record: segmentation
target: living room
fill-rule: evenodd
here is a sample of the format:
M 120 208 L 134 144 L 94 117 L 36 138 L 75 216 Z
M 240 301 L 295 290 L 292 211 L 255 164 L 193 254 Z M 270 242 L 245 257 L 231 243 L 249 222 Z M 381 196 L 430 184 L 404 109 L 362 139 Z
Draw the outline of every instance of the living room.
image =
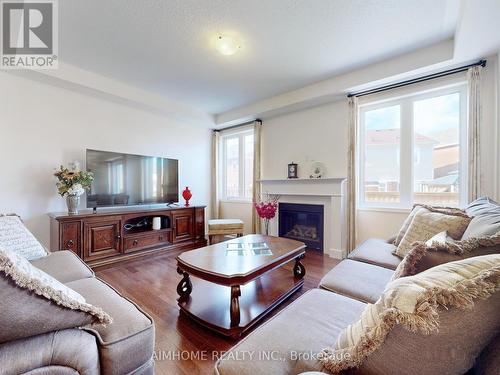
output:
M 500 205 L 500 37 L 500 0 L 225 1 L 24 1 L 2 0 L 2 50 L 0 76 L 1 179 L 0 184 L 0 374 L 299 374 L 304 373 L 415 374 L 497 374 L 500 367 Z

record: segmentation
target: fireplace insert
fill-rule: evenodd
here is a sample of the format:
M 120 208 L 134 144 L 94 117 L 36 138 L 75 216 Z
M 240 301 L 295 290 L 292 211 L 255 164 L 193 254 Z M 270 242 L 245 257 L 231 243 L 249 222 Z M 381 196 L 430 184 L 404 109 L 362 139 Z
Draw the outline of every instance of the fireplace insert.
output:
M 324 246 L 323 241 L 324 235 L 323 231 L 324 215 L 324 209 L 323 205 L 288 203 L 279 203 L 279 214 L 278 218 L 279 228 L 279 236 L 297 240 L 304 242 L 308 248 L 314 249 L 322 251 Z

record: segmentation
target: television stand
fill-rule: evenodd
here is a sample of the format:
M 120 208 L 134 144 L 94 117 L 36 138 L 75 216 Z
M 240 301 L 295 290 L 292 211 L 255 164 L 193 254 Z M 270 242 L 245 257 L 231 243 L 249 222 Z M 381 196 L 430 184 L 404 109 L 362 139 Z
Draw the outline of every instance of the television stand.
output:
M 205 238 L 205 206 L 193 206 L 191 207 L 173 207 L 144 209 L 138 208 L 99 211 L 95 210 L 73 215 L 53 213 L 49 214 L 51 221 L 51 250 L 70 250 L 74 252 L 93 268 L 121 261 L 150 255 L 175 249 L 191 249 L 206 246 L 207 242 Z M 161 217 L 161 227 L 158 231 L 152 228 L 153 217 Z

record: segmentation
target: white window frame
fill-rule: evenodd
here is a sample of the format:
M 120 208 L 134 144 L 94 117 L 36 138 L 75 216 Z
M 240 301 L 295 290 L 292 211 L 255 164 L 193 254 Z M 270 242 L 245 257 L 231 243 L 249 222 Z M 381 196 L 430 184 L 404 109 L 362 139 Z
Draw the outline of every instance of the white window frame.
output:
M 246 172 L 245 163 L 245 137 L 249 135 L 254 135 L 254 132 L 253 128 L 246 128 L 248 129 L 232 131 L 225 133 L 220 136 L 220 171 L 221 169 L 219 185 L 221 188 L 221 200 L 231 202 L 252 202 L 252 197 L 245 197 L 245 176 Z M 227 196 L 227 188 L 226 184 L 227 170 L 227 140 L 237 138 L 238 138 L 239 142 L 239 193 L 237 197 Z
M 459 206 L 466 204 L 467 200 L 468 181 L 467 170 L 468 151 L 467 120 L 467 83 L 463 81 L 452 85 L 421 91 L 377 101 L 373 101 L 361 104 L 359 110 L 357 156 L 358 164 L 357 168 L 359 177 L 357 186 L 358 196 L 357 205 L 359 209 L 364 209 L 404 211 L 411 209 L 414 203 L 414 165 L 413 160 L 414 156 L 414 143 L 413 102 L 456 93 L 460 93 L 460 116 L 459 145 L 460 153 L 459 168 L 460 174 L 459 197 Z M 399 153 L 400 183 L 400 202 L 396 203 L 382 202 L 366 202 L 364 188 L 364 166 L 365 148 L 364 144 L 365 134 L 365 112 L 395 105 L 400 105 L 400 131 L 401 137 Z M 407 168 L 408 164 L 412 167 Z

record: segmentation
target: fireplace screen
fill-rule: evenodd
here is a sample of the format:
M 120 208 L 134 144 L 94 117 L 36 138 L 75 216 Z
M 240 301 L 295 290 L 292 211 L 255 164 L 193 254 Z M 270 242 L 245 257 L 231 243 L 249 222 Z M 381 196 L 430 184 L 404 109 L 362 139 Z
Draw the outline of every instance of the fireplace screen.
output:
M 279 203 L 279 236 L 293 239 L 301 241 L 305 243 L 307 247 L 319 250 L 323 250 L 323 205 Z

